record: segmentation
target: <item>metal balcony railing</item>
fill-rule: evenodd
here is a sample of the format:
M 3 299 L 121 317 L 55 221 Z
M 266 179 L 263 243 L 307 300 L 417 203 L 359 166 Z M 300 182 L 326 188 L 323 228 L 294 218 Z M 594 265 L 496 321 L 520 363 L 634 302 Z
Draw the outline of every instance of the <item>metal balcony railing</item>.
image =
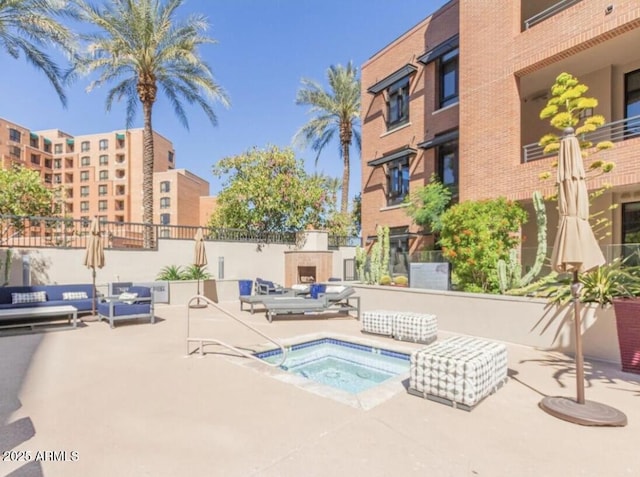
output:
M 551 17 L 575 4 L 580 2 L 582 0 L 562 0 L 535 15 L 524 21 L 524 30 L 528 29 L 537 24 Z
M 584 140 L 592 142 L 594 145 L 599 142 L 605 141 L 618 142 L 633 138 L 640 137 L 640 115 L 605 124 L 593 132 L 578 136 L 581 141 Z M 528 162 L 548 157 L 556 156 L 558 153 L 549 154 L 545 154 L 543 150 L 544 148 L 537 143 L 534 143 L 523 146 L 523 162 Z

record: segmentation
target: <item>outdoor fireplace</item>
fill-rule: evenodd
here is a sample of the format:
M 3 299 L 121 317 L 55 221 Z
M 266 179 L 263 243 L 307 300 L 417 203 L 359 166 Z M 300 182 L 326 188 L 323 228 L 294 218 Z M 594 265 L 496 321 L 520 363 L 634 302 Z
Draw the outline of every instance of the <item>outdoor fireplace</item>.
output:
M 298 283 L 304 284 L 313 283 L 315 282 L 316 272 L 316 266 L 298 266 Z
M 295 284 L 307 284 L 317 282 L 326 282 L 332 275 L 333 264 L 332 255 L 333 251 L 299 251 L 285 251 L 285 286 L 289 287 Z

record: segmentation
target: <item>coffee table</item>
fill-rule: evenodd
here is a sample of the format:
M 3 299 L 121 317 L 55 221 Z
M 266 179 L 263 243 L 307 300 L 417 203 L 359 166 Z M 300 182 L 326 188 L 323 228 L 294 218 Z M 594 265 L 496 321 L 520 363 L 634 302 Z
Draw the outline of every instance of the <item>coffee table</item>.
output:
M 32 331 L 35 326 L 42 324 L 43 320 L 29 323 L 27 319 L 37 319 L 61 317 L 66 315 L 70 325 L 74 328 L 77 328 L 77 308 L 69 305 L 62 305 L 58 306 L 49 306 L 3 309 L 0 310 L 0 328 L 31 327 Z M 18 320 L 25 319 L 25 323 L 17 323 L 3 324 L 2 321 Z

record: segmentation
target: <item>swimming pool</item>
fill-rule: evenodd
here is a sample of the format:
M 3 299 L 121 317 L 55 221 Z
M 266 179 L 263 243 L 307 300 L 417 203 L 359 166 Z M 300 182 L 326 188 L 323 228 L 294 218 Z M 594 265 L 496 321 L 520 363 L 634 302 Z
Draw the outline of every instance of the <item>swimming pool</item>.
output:
M 353 394 L 358 394 L 373 388 L 394 377 L 408 373 L 410 362 L 409 354 L 333 338 L 322 338 L 314 340 L 287 346 L 287 359 L 280 368 L 320 384 Z M 274 349 L 254 354 L 259 358 L 271 363 L 278 362 L 282 355 L 280 349 Z

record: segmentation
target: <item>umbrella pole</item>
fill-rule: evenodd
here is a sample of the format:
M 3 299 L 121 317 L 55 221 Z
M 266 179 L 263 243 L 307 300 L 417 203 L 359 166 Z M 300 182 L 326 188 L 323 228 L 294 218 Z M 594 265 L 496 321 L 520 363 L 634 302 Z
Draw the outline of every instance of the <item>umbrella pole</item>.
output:
M 95 310 L 96 290 L 96 272 L 95 267 L 92 267 L 92 277 L 93 285 L 92 290 L 93 294 L 92 301 L 92 314 L 95 319 Z
M 575 338 L 575 355 L 576 369 L 577 391 L 577 404 L 585 404 L 584 387 L 584 363 L 582 345 L 581 326 L 580 307 L 579 296 L 583 285 L 579 282 L 578 271 L 573 271 L 573 281 L 571 287 L 571 291 L 573 299 Z

